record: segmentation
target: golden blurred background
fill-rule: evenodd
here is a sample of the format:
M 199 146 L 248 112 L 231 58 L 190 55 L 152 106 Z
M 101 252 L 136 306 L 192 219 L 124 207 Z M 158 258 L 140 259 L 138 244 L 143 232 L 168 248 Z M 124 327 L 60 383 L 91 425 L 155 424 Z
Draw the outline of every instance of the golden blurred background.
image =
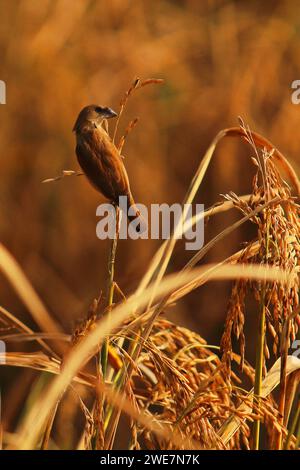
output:
M 246 123 L 269 139 L 288 157 L 295 168 L 299 171 L 299 140 L 300 107 L 291 103 L 291 82 L 300 78 L 300 4 L 294 1 L 248 2 L 225 0 L 109 0 L 0 0 L 0 77 L 7 85 L 7 104 L 0 106 L 1 181 L 0 188 L 1 217 L 0 222 L 1 241 L 15 257 L 52 314 L 68 334 L 85 314 L 90 303 L 105 285 L 108 242 L 96 239 L 96 207 L 103 199 L 84 178 L 70 177 L 49 185 L 40 183 L 46 178 L 57 176 L 64 169 L 78 170 L 74 149 L 73 125 L 80 108 L 91 103 L 107 105 L 118 111 L 120 100 L 134 78 L 164 78 L 164 84 L 145 87 L 130 98 L 119 132 L 120 137 L 129 120 L 138 116 L 141 120 L 128 138 L 123 151 L 135 199 L 144 204 L 181 202 L 202 156 L 213 138 L 220 129 L 237 125 L 237 117 L 242 116 Z M 196 201 L 209 206 L 223 198 L 219 195 L 232 190 L 239 194 L 249 194 L 255 169 L 250 161 L 251 149 L 237 141 L 226 141 L 219 146 Z M 212 343 L 220 342 L 230 284 L 211 284 L 184 299 L 168 313 L 169 318 L 195 330 Z M 116 280 L 126 295 L 136 287 L 161 242 L 149 240 L 119 241 L 116 268 Z M 220 244 L 204 261 L 220 260 L 239 249 L 242 242 L 254 236 L 249 224 Z M 5 278 L 1 275 L 1 304 L 36 330 L 27 311 Z M 210 219 L 206 225 L 206 241 L 240 216 L 233 212 Z M 183 244 L 178 244 L 171 265 L 172 271 L 179 269 L 190 254 L 183 251 Z M 20 377 L 11 370 L 7 388 L 13 390 Z

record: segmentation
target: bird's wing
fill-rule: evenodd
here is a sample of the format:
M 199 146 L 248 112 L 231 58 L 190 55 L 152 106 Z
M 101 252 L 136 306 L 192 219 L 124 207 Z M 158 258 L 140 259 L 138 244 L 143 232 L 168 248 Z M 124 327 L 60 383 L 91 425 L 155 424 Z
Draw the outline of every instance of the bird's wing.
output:
M 130 190 L 128 176 L 123 162 L 117 149 L 109 138 L 101 138 L 95 133 L 93 139 L 86 141 L 82 141 L 76 146 L 76 151 L 79 163 L 85 173 L 91 182 L 104 196 L 113 201 L 117 202 L 120 195 L 130 195 Z

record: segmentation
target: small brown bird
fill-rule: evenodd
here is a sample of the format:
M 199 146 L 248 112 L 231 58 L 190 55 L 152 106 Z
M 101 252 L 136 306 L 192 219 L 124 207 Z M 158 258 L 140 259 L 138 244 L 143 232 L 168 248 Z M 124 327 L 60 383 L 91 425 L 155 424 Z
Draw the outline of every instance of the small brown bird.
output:
M 137 208 L 135 208 L 135 203 L 130 188 L 128 176 L 126 170 L 119 152 L 106 131 L 102 126 L 104 120 L 117 116 L 116 112 L 109 108 L 96 105 L 90 105 L 83 108 L 79 114 L 74 126 L 73 130 L 76 134 L 76 153 L 79 164 L 93 186 L 105 196 L 112 203 L 118 205 L 120 196 L 127 196 L 127 207 L 134 207 L 135 215 L 130 216 L 127 214 L 129 221 L 135 220 L 137 217 L 141 217 Z M 142 229 L 140 224 L 135 228 L 138 232 Z

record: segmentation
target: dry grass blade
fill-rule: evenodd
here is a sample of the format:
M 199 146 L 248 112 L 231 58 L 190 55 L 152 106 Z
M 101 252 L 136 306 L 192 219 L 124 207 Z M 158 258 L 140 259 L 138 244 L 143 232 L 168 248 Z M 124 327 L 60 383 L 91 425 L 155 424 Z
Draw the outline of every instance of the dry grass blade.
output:
M 55 356 L 55 352 L 45 343 L 41 337 L 37 337 L 35 333 L 28 327 L 22 322 L 9 312 L 1 306 L 0 307 L 0 315 L 1 315 L 12 325 L 17 329 L 23 332 L 25 332 L 24 333 L 23 337 L 28 338 L 32 337 L 35 340 L 42 346 L 42 348 L 52 355 Z M 13 339 L 13 337 L 17 335 L 13 335 L 12 334 L 5 336 L 1 335 L 1 340 L 6 340 Z
M 22 352 L 7 352 L 4 354 L 0 353 L 0 367 L 10 366 L 17 367 L 27 368 L 35 370 L 44 371 L 52 374 L 59 375 L 60 373 L 61 362 L 54 358 L 50 358 L 44 354 L 39 352 L 30 353 Z M 90 387 L 94 386 L 95 377 L 85 373 L 80 373 L 78 376 L 74 376 L 73 381 L 77 382 Z
M 265 149 L 269 152 L 272 152 L 272 158 L 276 159 L 280 165 L 283 170 L 289 178 L 296 190 L 298 195 L 300 195 L 300 182 L 298 177 L 295 171 L 292 166 L 280 151 L 267 139 L 256 132 L 251 131 L 251 135 L 254 143 L 257 147 L 261 149 Z M 245 138 L 248 142 L 248 136 L 244 129 L 237 127 L 232 128 L 224 129 L 224 135 L 228 136 L 239 137 Z
M 42 183 L 47 183 L 59 181 L 66 177 L 73 176 L 80 176 L 84 175 L 84 173 L 72 170 L 63 170 L 61 175 L 57 176 L 58 177 L 48 178 L 43 180 Z
M 224 131 L 220 131 L 217 135 L 212 142 L 201 161 L 199 166 L 192 180 L 183 202 L 183 204 L 191 204 L 195 196 L 204 177 L 218 142 L 221 140 L 224 135 Z M 186 216 L 182 214 L 173 232 L 171 237 L 168 239 L 159 262 L 156 272 L 155 280 L 153 284 L 153 298 L 157 288 L 165 273 L 173 252 L 177 239 L 179 231 L 180 232 Z M 150 307 L 152 303 L 152 299 L 151 298 L 148 307 Z
M 228 227 L 214 238 L 201 249 L 186 265 L 183 269 L 188 269 L 196 265 L 196 263 L 200 261 L 211 248 L 220 240 L 232 232 L 244 223 L 249 220 L 254 216 L 261 212 L 268 207 L 277 203 L 281 202 L 281 199 L 277 197 L 266 203 L 260 206 L 235 223 Z
M 61 328 L 54 320 L 37 294 L 16 261 L 13 257 L 1 243 L 0 246 L 0 268 L 15 290 L 24 304 L 25 304 L 35 321 L 43 331 L 50 332 L 60 332 Z
M 241 256 L 241 255 L 245 253 L 244 249 L 237 252 L 226 259 L 206 270 L 206 272 L 199 276 L 196 280 L 186 284 L 183 288 L 178 289 L 171 294 L 165 306 L 167 306 L 174 303 L 187 294 L 205 283 L 209 280 L 211 275 L 214 271 L 222 266 L 226 267 L 226 265 L 237 264 Z M 258 252 L 259 248 L 259 243 L 257 242 L 252 244 L 251 248 L 248 251 L 248 257 L 252 256 Z M 226 273 L 223 271 L 224 275 Z
M 15 341 L 24 342 L 28 342 L 35 341 L 41 344 L 41 340 L 45 339 L 48 340 L 57 340 L 69 343 L 72 336 L 66 334 L 60 333 L 39 333 L 33 332 L 31 333 L 20 333 L 12 334 L 0 335 L 0 339 L 6 341 L 10 341 L 17 342 Z M 49 347 L 47 351 L 51 355 L 55 356 L 55 354 Z M 45 343 L 42 343 L 45 349 L 49 346 Z M 56 356 L 58 358 L 60 356 Z

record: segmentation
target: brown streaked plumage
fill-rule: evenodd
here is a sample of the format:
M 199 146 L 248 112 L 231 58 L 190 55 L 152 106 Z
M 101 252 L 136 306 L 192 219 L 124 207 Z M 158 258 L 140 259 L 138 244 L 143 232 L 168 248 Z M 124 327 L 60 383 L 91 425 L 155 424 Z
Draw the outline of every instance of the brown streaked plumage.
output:
M 93 186 L 99 191 L 111 202 L 118 205 L 120 196 L 126 196 L 128 207 L 135 206 L 134 200 L 131 193 L 128 176 L 126 170 L 119 152 L 106 131 L 102 126 L 103 120 L 118 116 L 111 108 L 94 105 L 89 105 L 81 110 L 75 123 L 73 130 L 76 134 L 76 153 L 78 161 L 83 171 Z M 140 217 L 140 212 L 136 208 L 136 215 L 132 216 L 127 215 L 130 221 Z M 139 225 L 136 230 L 140 231 L 141 227 Z

